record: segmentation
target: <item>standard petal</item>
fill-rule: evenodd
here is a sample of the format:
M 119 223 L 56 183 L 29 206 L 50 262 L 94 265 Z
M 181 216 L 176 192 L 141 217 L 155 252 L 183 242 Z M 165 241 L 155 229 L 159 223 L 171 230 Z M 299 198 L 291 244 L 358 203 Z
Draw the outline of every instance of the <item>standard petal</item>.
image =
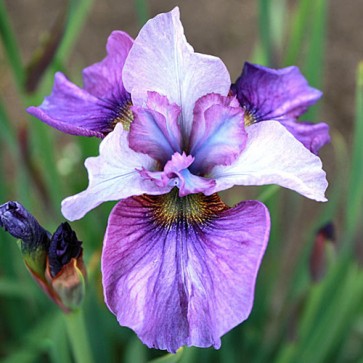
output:
M 329 133 L 329 126 L 325 123 L 320 123 L 316 124 L 307 122 L 297 122 L 293 119 L 282 122 L 286 129 L 308 149 L 313 153 L 317 155 L 320 149 L 325 145 L 331 141 Z
M 127 56 L 133 44 L 133 39 L 128 34 L 121 31 L 113 31 L 108 39 L 106 48 L 107 50 L 107 55 L 103 60 L 84 69 L 83 74 L 84 89 L 98 98 L 103 99 L 114 99 L 116 102 L 121 99 L 128 97 L 127 93 L 124 88 L 122 81 L 122 70 Z
M 86 190 L 76 195 L 66 198 L 62 203 L 62 212 L 65 217 L 72 221 L 82 218 L 89 211 L 105 201 L 118 200 L 129 197 L 133 195 L 139 195 L 144 193 L 153 194 L 162 194 L 167 192 L 172 188 L 159 188 L 153 182 L 142 177 L 136 169 L 140 169 L 145 168 L 151 170 L 155 167 L 156 161 L 143 154 L 137 153 L 128 147 L 127 138 L 127 134 L 120 124 L 102 141 L 100 148 L 100 156 L 88 158 L 85 163 L 89 176 L 89 185 Z
M 194 110 L 194 118 L 190 140 L 190 153 L 196 159 L 189 170 L 205 174 L 210 171 L 210 169 L 216 165 L 229 165 L 239 156 L 246 142 L 247 136 L 244 125 L 244 114 L 237 100 L 233 97 L 226 97 L 216 94 L 208 94 L 197 101 Z
M 134 119 L 130 127 L 130 132 L 128 138 L 130 147 L 136 151 L 144 153 L 163 163 L 170 159 L 174 152 L 181 152 L 182 140 L 180 127 L 178 123 L 178 118 L 180 114 L 180 107 L 174 104 L 170 104 L 165 96 L 161 96 L 154 92 L 148 92 L 147 108 L 137 107 L 131 107 L 134 114 Z
M 110 216 L 104 242 L 102 261 L 103 284 L 106 302 L 111 311 L 116 315 L 120 324 L 132 328 L 147 346 L 174 352 L 182 345 L 220 348 L 220 337 L 248 317 L 252 308 L 256 276 L 268 241 L 270 221 L 267 209 L 262 203 L 255 201 L 242 202 L 230 210 L 221 202 L 217 195 L 206 197 L 200 194 L 181 198 L 173 191 L 167 195 L 155 197 L 150 196 L 132 197 L 117 204 Z
M 277 70 L 246 62 L 241 75 L 233 86 L 233 90 L 236 94 L 238 99 L 251 118 L 250 123 L 267 120 L 276 120 L 280 121 L 299 116 L 306 111 L 306 109 L 317 101 L 323 93 L 309 86 L 307 81 L 303 76 L 297 67 L 293 66 Z
M 170 103 L 175 103 L 182 108 L 181 124 L 184 136 L 188 139 L 191 129 L 195 102 L 201 97 L 212 92 L 227 96 L 230 86 L 230 79 L 227 69 L 220 59 L 212 56 L 195 53 L 192 47 L 187 43 L 182 25 L 179 18 L 179 9 L 175 8 L 172 12 L 159 15 L 147 22 L 137 37 L 125 63 L 123 74 L 125 88 L 132 94 L 133 104 L 141 106 L 146 102 L 148 91 L 154 91 L 168 97 Z
M 276 184 L 294 190 L 307 197 L 319 201 L 326 201 L 325 192 L 328 184 L 326 180 L 325 172 L 322 169 L 322 164 L 320 158 L 309 151 L 286 130 L 279 122 L 272 121 L 253 124 L 246 128 L 248 135 L 247 143 L 245 148 L 238 159 L 231 166 L 216 166 L 208 176 L 216 180 L 216 187 L 210 191 L 210 193 L 230 188 L 234 185 L 257 185 Z

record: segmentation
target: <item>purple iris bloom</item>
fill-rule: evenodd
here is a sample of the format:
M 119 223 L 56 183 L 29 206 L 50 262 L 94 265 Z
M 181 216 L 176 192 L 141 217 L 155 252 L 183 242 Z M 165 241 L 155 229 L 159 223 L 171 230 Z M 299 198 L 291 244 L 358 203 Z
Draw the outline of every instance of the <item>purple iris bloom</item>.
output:
M 131 95 L 133 119 L 129 126 L 119 122 L 100 144 L 100 156 L 88 158 L 85 163 L 89 176 L 89 185 L 86 190 L 63 201 L 62 212 L 67 219 L 74 220 L 81 218 L 89 211 L 105 201 L 120 200 L 111 212 L 105 236 L 102 258 L 103 283 L 106 303 L 121 324 L 134 330 L 147 346 L 174 352 L 182 345 L 219 348 L 221 336 L 246 319 L 252 308 L 256 277 L 268 241 L 270 220 L 267 208 L 259 201 L 244 201 L 232 208 L 223 203 L 216 192 L 238 185 L 265 185 L 274 183 L 293 190 L 318 201 L 324 201 L 327 183 L 320 159 L 306 148 L 278 121 L 248 124 L 248 114 L 235 96 L 229 96 L 231 81 L 226 67 L 219 58 L 194 52 L 193 48 L 187 43 L 179 16 L 179 11 L 176 7 L 172 12 L 159 15 L 147 22 L 135 40 L 123 65 L 121 76 L 125 90 Z M 84 106 L 79 105 L 72 111 L 76 114 Z
M 320 148 L 330 142 L 329 129 L 327 123 L 321 123 L 315 124 L 307 122 L 297 122 L 297 118 L 301 115 L 322 96 L 321 92 L 309 86 L 308 83 L 297 67 L 293 66 L 277 70 L 246 62 L 243 68 L 241 76 L 237 80 L 231 87 L 232 94 L 236 95 L 241 105 L 245 111 L 245 123 L 250 124 L 262 121 L 273 120 L 281 122 L 304 146 L 317 155 Z
M 27 111 L 34 116 L 51 126 L 63 132 L 75 135 L 103 137 L 113 130 L 117 123 L 121 123 L 127 128 L 132 120 L 132 114 L 130 110 L 131 102 L 130 94 L 125 90 L 122 80 L 122 72 L 125 60 L 133 43 L 132 37 L 123 32 L 114 30 L 108 39 L 107 46 L 107 56 L 100 62 L 90 66 L 83 71 L 83 89 L 72 83 L 60 72 L 56 73 L 54 85 L 51 95 L 47 97 L 39 107 L 29 107 Z

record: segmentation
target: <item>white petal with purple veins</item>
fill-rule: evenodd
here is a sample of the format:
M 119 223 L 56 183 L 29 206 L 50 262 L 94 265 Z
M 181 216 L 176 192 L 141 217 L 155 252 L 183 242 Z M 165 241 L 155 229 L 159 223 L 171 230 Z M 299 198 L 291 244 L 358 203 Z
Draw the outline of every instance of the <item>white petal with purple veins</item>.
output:
M 62 203 L 62 212 L 65 217 L 70 220 L 76 220 L 81 218 L 89 211 L 105 201 L 118 200 L 134 195 L 140 195 L 144 193 L 153 194 L 162 194 L 167 192 L 172 188 L 161 188 L 156 186 L 155 183 L 142 177 L 136 169 L 151 169 L 155 168 L 156 161 L 148 156 L 134 151 L 128 147 L 127 134 L 123 129 L 121 124 L 118 124 L 113 132 L 107 135 L 100 145 L 100 156 L 88 158 L 85 163 L 87 169 L 89 174 L 89 186 L 85 191 L 65 199 Z
M 276 184 L 294 190 L 307 197 L 319 201 L 326 201 L 325 195 L 325 191 L 328 186 L 325 173 L 322 169 L 321 159 L 308 150 L 289 132 L 279 122 L 273 121 L 267 121 L 254 124 L 246 128 L 248 135 L 247 143 L 239 158 L 232 164 L 228 166 L 217 166 L 210 171 L 209 177 L 216 179 L 216 187 L 210 191 L 210 193 L 227 189 L 235 185 L 257 185 Z
M 212 92 L 226 96 L 229 91 L 231 81 L 226 67 L 220 59 L 212 56 L 195 53 L 192 47 L 187 43 L 182 25 L 179 18 L 179 9 L 175 7 L 173 11 L 157 16 L 146 23 L 135 40 L 124 67 L 123 76 L 125 88 L 132 94 L 133 104 L 141 106 L 147 101 L 147 91 L 155 91 L 162 95 L 167 96 L 170 103 L 175 103 L 182 108 L 181 127 L 184 136 L 188 137 L 191 130 L 195 102 L 201 97 Z

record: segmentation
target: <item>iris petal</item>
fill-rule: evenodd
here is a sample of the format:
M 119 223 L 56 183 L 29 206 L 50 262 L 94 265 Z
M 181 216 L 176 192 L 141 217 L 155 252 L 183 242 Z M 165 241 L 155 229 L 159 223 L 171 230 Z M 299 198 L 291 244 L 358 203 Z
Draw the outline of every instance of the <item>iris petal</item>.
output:
M 136 151 L 144 153 L 164 163 L 166 162 L 175 151 L 181 152 L 181 144 L 182 144 L 180 127 L 178 123 L 178 118 L 180 114 L 180 107 L 174 104 L 170 104 L 165 96 L 161 96 L 154 92 L 148 92 L 147 108 L 133 107 L 134 119 L 130 127 L 129 140 L 130 147 Z
M 190 154 L 196 158 L 190 170 L 203 174 L 206 174 L 210 169 L 216 165 L 229 165 L 239 156 L 246 142 L 247 135 L 245 131 L 243 113 L 237 100 L 233 97 L 226 97 L 216 94 L 209 94 L 198 100 L 194 109 L 194 117 L 191 135 L 190 136 Z
M 126 57 L 132 44 L 132 39 L 124 32 L 113 32 L 109 37 L 107 45 L 108 55 L 104 60 L 89 67 L 84 70 L 84 90 L 72 83 L 60 72 L 56 73 L 53 89 L 51 95 L 47 97 L 39 107 L 30 107 L 26 110 L 32 115 L 51 126 L 63 132 L 74 135 L 103 137 L 113 130 L 116 121 L 125 116 L 130 117 L 127 110 L 131 101 L 130 96 L 123 87 L 121 75 L 122 68 Z
M 255 201 L 243 202 L 230 209 L 224 205 L 216 195 L 206 197 L 200 194 L 179 198 L 177 192 L 173 191 L 165 196 L 149 196 L 133 197 L 118 203 L 111 213 L 105 237 L 102 260 L 103 283 L 107 305 L 117 317 L 120 324 L 129 327 L 135 331 L 147 346 L 174 352 L 182 345 L 204 347 L 220 347 L 220 337 L 249 316 L 252 306 L 256 276 L 268 239 L 270 221 L 267 209 L 262 203 Z
M 181 123 L 181 128 L 184 136 L 187 140 L 191 131 L 193 116 L 193 110 L 195 103 L 200 97 L 212 92 L 227 96 L 231 82 L 227 69 L 220 59 L 212 56 L 195 53 L 192 47 L 187 43 L 182 25 L 179 18 L 179 8 L 167 13 L 158 15 L 146 23 L 137 37 L 126 61 L 123 72 L 123 76 L 125 87 L 132 95 L 133 105 L 143 106 L 147 99 L 147 93 L 150 89 L 162 95 L 167 96 L 171 103 L 175 103 L 182 108 Z
M 297 67 L 293 66 L 277 70 L 246 62 L 241 75 L 234 86 L 237 97 L 243 107 L 247 110 L 252 113 L 257 122 L 267 120 L 284 120 L 293 117 L 297 117 L 304 113 L 308 107 L 315 103 L 321 96 L 321 92 L 309 86 L 308 83 Z
M 253 124 L 246 128 L 248 135 L 247 143 L 245 148 L 238 159 L 232 164 L 228 166 L 217 166 L 210 172 L 209 177 L 216 179 L 216 187 L 211 189 L 210 193 L 215 192 L 229 188 L 235 185 L 257 185 L 276 184 L 294 190 L 307 197 L 319 201 L 326 201 L 324 194 L 327 187 L 327 182 L 320 158 L 315 155 L 308 150 L 287 131 L 279 122 L 272 121 Z
M 151 169 L 155 168 L 156 161 L 148 156 L 143 154 L 137 153 L 128 147 L 127 138 L 127 132 L 123 130 L 122 125 L 118 124 L 113 132 L 106 136 L 100 146 L 100 155 L 97 157 L 91 157 L 86 160 L 85 164 L 89 174 L 89 185 L 86 190 L 76 195 L 66 198 L 62 203 L 62 212 L 65 217 L 70 220 L 76 220 L 82 218 L 87 212 L 106 201 L 117 200 L 128 197 L 132 195 L 139 195 L 144 193 L 153 194 L 162 194 L 168 192 L 172 188 L 161 188 L 156 186 L 153 182 L 142 177 L 136 169 Z

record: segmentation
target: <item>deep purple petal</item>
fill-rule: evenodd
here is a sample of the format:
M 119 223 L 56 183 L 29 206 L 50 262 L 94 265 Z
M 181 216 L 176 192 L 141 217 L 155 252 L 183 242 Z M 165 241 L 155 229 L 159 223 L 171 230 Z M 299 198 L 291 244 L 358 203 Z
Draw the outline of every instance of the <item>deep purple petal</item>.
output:
M 247 136 L 244 125 L 244 115 L 237 101 L 234 97 L 226 97 L 216 94 L 208 94 L 197 101 L 194 110 L 194 118 L 190 140 L 190 154 L 194 156 L 195 160 L 191 168 L 192 171 L 204 174 L 216 165 L 229 165 L 236 159 L 243 149 Z
M 105 237 L 102 260 L 103 283 L 106 302 L 111 311 L 116 315 L 120 324 L 132 328 L 147 346 L 174 352 L 182 345 L 204 347 L 214 346 L 219 349 L 221 336 L 246 319 L 252 309 L 255 282 L 260 263 L 267 244 L 270 222 L 267 209 L 262 203 L 255 201 L 242 202 L 229 210 L 215 194 L 209 198 L 199 194 L 181 198 L 173 191 L 169 195 L 158 197 L 143 196 L 130 198 L 118 203 L 111 213 Z
M 288 132 L 279 122 L 273 121 L 254 124 L 246 128 L 248 135 L 247 143 L 245 148 L 239 157 L 233 164 L 226 166 L 217 166 L 213 168 L 208 176 L 216 180 L 216 187 L 207 192 L 207 194 L 227 189 L 235 185 L 257 185 L 276 184 L 296 191 L 309 198 L 319 201 L 326 201 L 325 192 L 328 184 L 326 179 L 326 175 L 322 168 L 322 164 L 320 158 L 312 153 L 307 149 Z
M 156 167 L 156 161 L 148 156 L 134 151 L 128 147 L 127 136 L 127 132 L 123 130 L 122 125 L 118 124 L 113 132 L 107 135 L 100 145 L 100 156 L 87 158 L 85 163 L 89 176 L 89 186 L 85 191 L 65 199 L 62 203 L 62 212 L 65 217 L 70 220 L 76 220 L 81 218 L 89 211 L 106 201 L 118 200 L 145 193 L 152 194 L 161 194 L 169 192 L 171 188 L 160 188 L 152 182 L 141 176 L 137 169 L 145 168 L 153 171 Z
M 321 147 L 322 147 L 331 141 L 329 133 L 329 126 L 325 123 L 320 123 L 316 124 L 307 122 L 297 122 L 294 120 L 287 120 L 282 123 L 290 133 L 294 135 L 304 146 L 312 152 L 317 155 Z
M 146 23 L 135 40 L 124 67 L 123 76 L 125 87 L 132 95 L 132 100 L 135 105 L 142 106 L 146 100 L 148 91 L 155 91 L 167 97 L 171 103 L 175 103 L 182 108 L 181 125 L 183 135 L 188 139 L 192 126 L 194 105 L 199 98 L 209 93 L 215 92 L 227 96 L 230 86 L 230 79 L 227 69 L 221 60 L 216 57 L 195 53 L 192 47 L 187 43 L 182 25 L 179 18 L 179 9 L 175 8 L 172 12 L 158 15 Z
M 280 121 L 297 117 L 304 113 L 308 107 L 315 103 L 321 96 L 321 92 L 309 86 L 306 80 L 297 67 L 293 66 L 277 70 L 249 63 L 245 63 L 241 76 L 237 80 L 233 88 L 241 105 L 244 107 L 251 119 L 250 123 L 267 120 L 276 120 Z
M 131 114 L 129 110 L 131 102 L 130 96 L 123 86 L 121 74 L 126 57 L 132 45 L 132 39 L 124 32 L 113 32 L 108 39 L 107 48 L 108 55 L 102 61 L 87 68 L 83 71 L 84 83 L 84 89 L 73 84 L 60 72 L 56 73 L 53 89 L 51 95 L 47 97 L 39 107 L 30 107 L 26 110 L 32 115 L 51 126 L 63 132 L 75 135 L 103 137 L 114 129 L 115 123 L 124 121 L 129 125 Z
M 126 97 L 127 93 L 122 82 L 122 72 L 125 61 L 133 43 L 133 39 L 128 34 L 121 31 L 113 31 L 107 41 L 107 56 L 100 62 L 94 64 L 84 69 L 83 76 L 84 89 L 98 98 L 103 99 L 112 99 L 116 102 Z
M 165 96 L 161 96 L 155 92 L 148 92 L 147 108 L 137 107 L 133 107 L 134 119 L 130 127 L 130 132 L 128 138 L 130 147 L 136 151 L 144 153 L 164 163 L 176 152 L 181 152 L 181 131 L 178 122 L 178 118 L 180 114 L 180 107 L 174 104 L 170 104 Z

